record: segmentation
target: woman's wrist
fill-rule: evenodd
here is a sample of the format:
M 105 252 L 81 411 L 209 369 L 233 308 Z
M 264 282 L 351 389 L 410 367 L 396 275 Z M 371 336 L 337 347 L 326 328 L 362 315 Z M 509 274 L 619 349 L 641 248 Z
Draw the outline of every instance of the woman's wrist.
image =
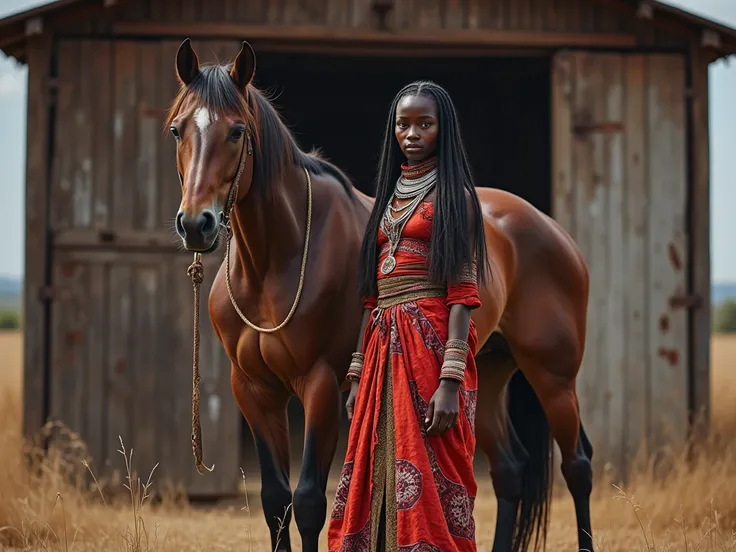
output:
M 352 355 L 352 359 L 347 375 L 347 379 L 352 382 L 356 382 L 360 379 L 362 372 L 364 361 L 364 354 L 355 351 Z
M 444 356 L 440 376 L 440 380 L 455 380 L 459 386 L 464 380 L 465 370 L 467 363 L 467 357 L 470 351 L 470 347 L 466 341 L 458 339 L 450 339 L 445 343 Z

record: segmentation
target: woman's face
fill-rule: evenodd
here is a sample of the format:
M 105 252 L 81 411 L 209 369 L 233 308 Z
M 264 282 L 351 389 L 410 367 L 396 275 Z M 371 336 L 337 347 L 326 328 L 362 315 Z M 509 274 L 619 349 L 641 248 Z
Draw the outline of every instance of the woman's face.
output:
M 424 95 L 409 95 L 401 98 L 397 105 L 395 129 L 395 136 L 402 151 L 410 164 L 415 164 L 423 161 L 430 157 L 436 152 L 438 131 L 438 115 L 436 103 L 433 99 Z

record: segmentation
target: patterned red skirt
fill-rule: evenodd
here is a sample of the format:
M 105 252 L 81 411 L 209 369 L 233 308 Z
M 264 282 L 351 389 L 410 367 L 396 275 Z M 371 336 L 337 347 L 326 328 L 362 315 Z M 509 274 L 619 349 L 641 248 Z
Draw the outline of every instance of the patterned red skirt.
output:
M 351 426 L 346 458 L 338 486 L 328 530 L 328 548 L 330 552 L 375 552 L 383 501 L 385 496 L 385 539 L 387 552 L 476 552 L 473 509 L 477 488 L 473 470 L 475 445 L 474 424 L 477 399 L 477 375 L 473 354 L 469 355 L 465 379 L 460 391 L 460 415 L 454 428 L 440 436 L 427 437 L 425 422 L 429 401 L 437 389 L 447 334 L 449 310 L 444 297 L 428 297 L 380 310 L 366 329 L 364 341 L 365 360 Z M 472 352 L 478 339 L 472 319 L 468 340 Z

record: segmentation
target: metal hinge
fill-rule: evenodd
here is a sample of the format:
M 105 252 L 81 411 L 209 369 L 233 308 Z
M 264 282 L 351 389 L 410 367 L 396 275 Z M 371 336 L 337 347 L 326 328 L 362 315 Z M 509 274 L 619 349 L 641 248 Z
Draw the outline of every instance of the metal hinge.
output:
M 693 294 L 689 295 L 685 294 L 677 294 L 669 297 L 669 306 L 673 309 L 681 308 L 692 309 L 700 309 L 703 305 L 703 300 L 701 295 L 697 294 Z

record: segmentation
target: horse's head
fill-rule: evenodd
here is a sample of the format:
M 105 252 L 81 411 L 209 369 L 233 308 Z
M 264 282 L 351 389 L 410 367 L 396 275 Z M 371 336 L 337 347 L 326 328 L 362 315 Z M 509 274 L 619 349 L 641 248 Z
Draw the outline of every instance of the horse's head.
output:
M 172 105 L 166 122 L 176 141 L 177 168 L 181 182 L 182 199 L 175 221 L 175 230 L 188 251 L 209 252 L 217 249 L 223 213 L 226 217 L 233 203 L 246 193 L 251 185 L 251 178 L 240 178 L 248 162 L 254 125 L 252 113 L 248 106 L 247 89 L 255 71 L 255 55 L 248 42 L 243 42 L 242 48 L 230 66 L 201 65 L 188 38 L 179 47 L 176 57 L 176 73 L 182 87 Z

